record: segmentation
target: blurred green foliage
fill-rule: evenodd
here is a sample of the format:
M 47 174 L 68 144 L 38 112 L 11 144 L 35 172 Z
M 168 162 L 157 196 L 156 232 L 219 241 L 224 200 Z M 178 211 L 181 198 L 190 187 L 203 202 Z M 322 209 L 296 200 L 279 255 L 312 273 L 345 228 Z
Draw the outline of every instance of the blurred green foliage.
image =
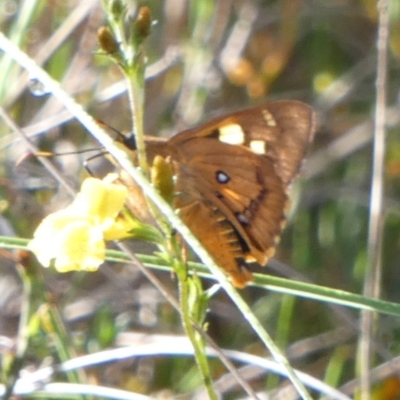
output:
M 319 117 L 318 133 L 300 181 L 295 187 L 294 207 L 276 256 L 288 268 L 263 271 L 296 279 L 310 279 L 314 283 L 361 294 L 368 254 L 367 242 L 371 184 L 373 119 L 375 104 L 377 13 L 375 0 L 274 0 L 266 1 L 244 0 L 220 1 L 150 0 L 142 3 L 148 6 L 155 20 L 145 46 L 148 62 L 144 120 L 146 133 L 166 137 L 215 115 L 262 103 L 268 99 L 288 98 L 303 100 L 315 107 Z M 131 126 L 129 109 L 120 71 L 98 49 L 96 35 L 105 18 L 98 1 L 72 2 L 30 2 L 4 1 L 0 6 L 0 30 L 40 64 L 95 117 L 121 131 Z M 97 273 L 60 275 L 51 270 L 43 271 L 46 287 L 65 322 L 72 346 L 83 354 L 122 343 L 122 333 L 183 334 L 179 318 L 163 297 L 133 268 L 107 265 Z M 270 333 L 286 348 L 294 366 L 315 376 L 340 386 L 355 378 L 355 361 L 359 312 L 299 298 L 292 302 L 278 294 L 248 287 L 243 294 Z M 29 238 L 39 221 L 47 214 L 66 205 L 69 201 L 64 191 L 32 157 L 19 161 L 29 151 L 14 132 L 0 119 L 1 235 Z M 3 53 L 0 60 L 0 104 L 31 137 L 38 149 L 62 153 L 98 147 L 81 126 L 68 118 L 60 104 Z M 400 209 L 397 197 L 400 192 L 399 68 L 400 54 L 400 2 L 391 0 L 387 94 L 388 101 L 382 265 L 382 299 L 400 302 Z M 193 392 L 200 381 L 192 359 L 169 356 L 128 360 L 118 365 L 99 367 L 88 372 L 88 381 L 151 394 L 164 389 L 166 395 Z M 247 324 L 222 292 L 211 300 L 207 321 L 210 334 L 220 346 L 267 357 Z M 6 342 L 16 338 L 21 300 L 21 286 L 11 254 L 3 252 L 0 274 L 0 338 Z M 399 345 L 399 320 L 385 316 L 377 326 L 374 344 L 381 350 L 375 360 L 376 366 L 397 356 Z M 53 158 L 63 174 L 76 188 L 87 173 L 83 167 L 84 154 L 76 154 Z M 53 351 L 46 353 L 47 337 L 43 331 L 31 343 L 25 367 L 38 367 Z M 400 396 L 400 383 L 385 378 L 373 394 L 378 399 L 394 399 Z M 254 372 L 253 386 L 257 391 L 267 388 L 267 379 Z M 160 272 L 163 281 L 173 292 L 176 287 L 172 276 Z M 216 379 L 226 372 L 215 360 L 211 365 Z M 269 390 L 284 387 L 284 380 L 278 380 L 268 383 Z M 223 398 L 236 398 L 243 393 L 235 389 Z M 138 252 L 152 251 L 142 244 L 135 244 Z M 340 327 L 349 334 L 333 335 Z M 135 13 L 136 4 L 132 1 L 130 12 Z

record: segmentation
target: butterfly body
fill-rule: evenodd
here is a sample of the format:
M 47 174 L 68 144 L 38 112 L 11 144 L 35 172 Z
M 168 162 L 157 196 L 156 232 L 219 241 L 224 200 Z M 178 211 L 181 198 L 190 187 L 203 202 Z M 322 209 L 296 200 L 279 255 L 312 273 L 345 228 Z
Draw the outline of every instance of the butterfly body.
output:
M 157 155 L 164 157 L 170 163 L 176 179 L 174 205 L 182 219 L 217 262 L 228 273 L 236 287 L 243 287 L 253 277 L 246 267 L 246 262 L 256 261 L 263 265 L 273 256 L 285 223 L 285 215 L 289 206 L 288 189 L 291 182 L 297 175 L 315 131 L 315 116 L 311 108 L 302 102 L 282 100 L 268 103 L 264 105 L 213 119 L 199 126 L 180 133 L 166 141 L 150 139 L 146 143 L 149 162 Z

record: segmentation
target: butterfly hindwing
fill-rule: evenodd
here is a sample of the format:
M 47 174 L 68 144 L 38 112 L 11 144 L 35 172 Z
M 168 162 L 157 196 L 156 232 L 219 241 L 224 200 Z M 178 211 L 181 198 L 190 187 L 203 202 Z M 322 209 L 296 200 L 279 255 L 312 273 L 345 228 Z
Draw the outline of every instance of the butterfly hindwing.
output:
M 182 161 L 177 163 L 178 190 L 177 207 L 182 207 L 182 198 L 196 198 L 217 208 L 223 214 L 246 245 L 241 255 L 244 259 L 250 256 L 261 264 L 265 264 L 272 255 L 284 221 L 284 214 L 288 199 L 285 187 L 274 171 L 274 166 L 268 158 L 259 156 L 244 148 L 240 148 L 220 142 L 216 139 L 201 138 L 188 141 L 180 146 Z M 193 148 L 197 148 L 199 139 L 204 147 L 201 157 L 185 157 L 192 154 Z M 204 236 L 210 235 L 210 231 L 204 231 Z

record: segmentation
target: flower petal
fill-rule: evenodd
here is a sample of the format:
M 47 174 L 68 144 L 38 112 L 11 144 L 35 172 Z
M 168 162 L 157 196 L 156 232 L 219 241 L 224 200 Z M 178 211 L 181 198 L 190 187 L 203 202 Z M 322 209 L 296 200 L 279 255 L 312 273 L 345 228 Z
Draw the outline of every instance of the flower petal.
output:
M 59 247 L 60 251 L 55 260 L 54 267 L 60 272 L 65 272 L 75 270 L 81 270 L 92 271 L 97 270 L 100 265 L 105 261 L 105 245 L 101 228 L 98 226 L 91 225 L 88 221 L 82 220 L 78 220 L 66 226 L 59 234 Z
M 93 218 L 95 222 L 103 226 L 103 229 L 108 229 L 115 222 L 114 220 L 121 211 L 128 194 L 127 188 L 124 186 L 110 182 L 111 179 L 109 175 L 108 175 L 103 181 L 93 178 L 87 178 L 83 183 L 80 192 L 73 203 L 70 207 L 77 214 L 82 214 L 89 215 Z M 116 174 L 109 174 L 113 177 Z

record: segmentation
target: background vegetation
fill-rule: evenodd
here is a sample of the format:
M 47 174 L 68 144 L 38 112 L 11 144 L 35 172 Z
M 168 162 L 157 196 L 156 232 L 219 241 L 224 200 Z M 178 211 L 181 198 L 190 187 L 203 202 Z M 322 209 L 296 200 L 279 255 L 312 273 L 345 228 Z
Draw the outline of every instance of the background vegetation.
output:
M 375 248 L 382 242 L 380 261 L 382 278 L 378 298 L 399 304 L 400 208 L 397 197 L 400 192 L 399 68 L 400 48 L 400 3 L 392 0 L 389 15 L 387 81 L 385 85 L 387 126 L 382 233 L 375 242 L 368 241 L 371 201 L 374 118 L 376 103 L 378 10 L 376 0 L 288 0 L 152 1 L 140 2 L 150 8 L 155 24 L 144 46 L 148 60 L 144 121 L 146 133 L 167 137 L 212 116 L 281 98 L 300 99 L 316 107 L 320 127 L 300 181 L 294 188 L 294 207 L 274 262 L 259 271 L 358 294 L 366 293 L 366 271 Z M 8 246 L 0 255 L 0 345 L 4 383 L 14 382 L 20 370 L 33 371 L 87 354 L 90 367 L 70 373 L 55 373 L 50 381 L 91 384 L 89 394 L 95 396 L 96 385 L 127 391 L 110 393 L 111 398 L 134 398 L 133 393 L 170 398 L 179 395 L 202 397 L 201 380 L 192 357 L 180 356 L 186 345 L 179 316 L 167 300 L 133 265 L 106 264 L 98 272 L 59 274 L 52 269 L 36 271 L 42 280 L 29 288 L 25 271 L 36 268 L 34 259 L 25 253 L 17 253 Z M 98 51 L 97 30 L 105 22 L 104 9 L 99 1 L 1 1 L 0 6 L 0 30 L 56 79 L 92 116 L 119 130 L 129 130 L 132 121 L 124 82 L 118 67 Z M 360 327 L 361 299 L 355 309 L 282 290 L 249 287 L 240 292 L 279 346 L 284 349 L 293 367 L 324 381 L 352 398 L 357 393 L 361 369 L 360 340 L 365 333 Z M 53 159 L 62 176 L 77 189 L 87 173 L 82 163 L 88 156 L 80 151 L 100 147 L 35 77 L 2 54 L 0 60 L 0 106 L 33 141 L 39 150 L 71 154 Z M 62 185 L 53 179 L 34 157 L 25 157 L 32 152 L 4 119 L 0 119 L 0 183 L 0 235 L 29 239 L 44 216 L 67 205 L 71 200 Z M 371 374 L 373 399 L 400 399 L 399 360 L 400 334 L 399 311 L 396 316 L 380 313 L 373 328 Z M 222 348 L 235 349 L 246 355 L 269 356 L 252 329 L 222 290 L 211 298 L 207 320 L 209 334 Z M 267 393 L 276 399 L 297 398 L 287 381 L 245 358 L 237 365 L 256 392 Z M 219 360 L 211 360 L 212 375 L 223 398 L 243 398 L 246 393 L 232 380 Z M 112 362 L 96 364 L 94 356 L 118 357 L 101 351 L 130 345 L 143 355 Z M 176 282 L 169 272 L 156 271 L 171 293 L 176 293 Z M 49 385 L 36 387 L 67 398 L 67 387 Z M 133 247 L 140 253 L 152 252 L 148 245 L 136 242 Z M 22 355 L 19 366 L 13 362 L 15 354 Z M 139 5 L 132 1 L 130 9 L 133 15 Z M 20 315 L 30 315 L 30 321 L 21 320 Z M 382 311 L 384 302 L 373 307 Z M 41 393 L 51 399 L 57 395 Z

